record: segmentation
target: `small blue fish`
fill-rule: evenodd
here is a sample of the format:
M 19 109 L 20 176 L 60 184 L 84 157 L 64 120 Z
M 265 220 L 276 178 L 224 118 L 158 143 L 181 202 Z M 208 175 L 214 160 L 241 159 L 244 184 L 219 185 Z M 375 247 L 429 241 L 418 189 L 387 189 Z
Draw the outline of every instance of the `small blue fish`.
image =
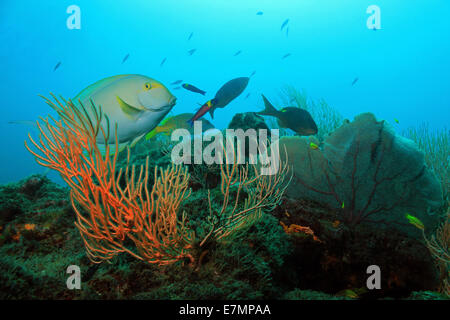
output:
M 255 14 L 260 16 L 263 15 L 263 12 L 261 11 L 259 11 Z
M 122 64 L 129 58 L 130 54 L 125 54 L 127 55 L 123 58 L 122 63 Z
M 281 58 L 284 59 L 288 57 L 291 56 L 291 53 L 288 53 L 286 54 Z
M 191 32 L 188 38 L 188 41 L 192 39 L 191 38 L 193 37 L 193 32 Z
M 240 50 L 238 51 L 234 54 L 234 56 L 238 56 L 242 51 Z
M 56 71 L 59 67 L 61 64 L 61 62 L 58 62 L 55 66 L 53 71 Z
M 288 25 L 289 19 L 286 19 L 282 24 L 280 30 L 281 32 L 285 26 L 286 28 L 287 23 Z
M 161 67 L 162 67 L 166 61 L 168 59 L 166 58 L 165 58 L 161 61 L 160 66 Z
M 195 53 L 196 49 L 192 49 L 188 51 L 188 54 L 191 56 Z
M 352 86 L 353 86 L 358 82 L 359 78 L 357 76 L 353 81 L 351 85 Z
M 177 80 L 173 82 L 172 81 L 171 85 L 176 85 L 181 83 L 183 81 L 181 80 Z
M 249 97 L 251 93 L 248 93 L 245 97 L 245 99 L 249 98 Z
M 256 71 L 253 71 L 250 76 L 251 77 L 255 75 L 256 73 Z

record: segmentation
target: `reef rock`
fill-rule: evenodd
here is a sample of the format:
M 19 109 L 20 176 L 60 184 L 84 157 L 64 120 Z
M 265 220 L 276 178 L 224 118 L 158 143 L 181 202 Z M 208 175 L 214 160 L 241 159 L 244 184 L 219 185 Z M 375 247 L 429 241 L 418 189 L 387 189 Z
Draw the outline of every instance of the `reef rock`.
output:
M 405 217 L 406 213 L 416 216 L 423 221 L 426 227 L 432 229 L 439 220 L 439 214 L 443 200 L 439 182 L 431 171 L 426 166 L 423 155 L 414 142 L 396 134 L 391 126 L 383 121 L 377 121 L 372 113 L 365 113 L 355 117 L 353 122 L 347 121 L 327 138 L 319 148 L 314 148 L 314 144 L 320 145 L 314 137 L 284 137 L 280 139 L 280 150 L 286 147 L 289 163 L 293 166 L 294 178 L 287 192 L 288 197 L 299 199 L 309 199 L 320 202 L 337 209 L 341 213 L 340 220 L 352 225 L 368 222 L 376 222 L 383 225 L 404 224 L 407 230 L 414 230 L 414 226 L 409 226 Z
M 253 129 L 257 130 L 260 129 L 264 129 L 268 130 L 268 135 L 270 138 L 270 132 L 269 128 L 262 117 L 253 112 L 247 112 L 245 113 L 239 113 L 235 114 L 228 126 L 228 129 L 242 129 L 244 132 L 248 129 Z

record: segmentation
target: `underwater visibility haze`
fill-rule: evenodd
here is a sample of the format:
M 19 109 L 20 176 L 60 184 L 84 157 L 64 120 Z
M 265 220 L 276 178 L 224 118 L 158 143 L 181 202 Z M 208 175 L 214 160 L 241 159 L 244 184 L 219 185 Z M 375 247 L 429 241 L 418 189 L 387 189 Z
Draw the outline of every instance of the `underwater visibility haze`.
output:
M 256 299 L 312 300 L 347 299 L 448 299 L 450 292 L 450 184 L 449 179 L 450 57 L 449 1 L 281 0 L 260 0 L 72 1 L 4 1 L 0 3 L 1 76 L 2 116 L 0 130 L 4 145 L 0 159 L 0 299 Z M 242 153 L 225 151 L 219 141 L 230 130 L 251 132 Z M 276 171 L 264 171 L 265 163 L 253 163 L 251 143 L 259 140 Z M 82 290 L 66 285 L 68 265 L 80 269 Z M 193 151 L 179 163 L 174 160 L 184 148 L 177 144 L 180 137 L 193 144 Z M 216 139 L 209 139 L 197 140 L 211 131 Z M 215 149 L 210 163 L 204 154 Z

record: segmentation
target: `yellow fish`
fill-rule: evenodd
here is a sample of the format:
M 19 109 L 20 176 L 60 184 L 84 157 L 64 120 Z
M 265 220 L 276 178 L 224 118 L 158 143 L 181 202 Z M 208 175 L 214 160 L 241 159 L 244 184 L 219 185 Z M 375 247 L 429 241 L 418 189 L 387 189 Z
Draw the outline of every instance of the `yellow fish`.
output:
M 183 128 L 193 132 L 191 125 L 187 122 L 195 115 L 191 113 L 183 113 L 169 117 L 168 117 L 162 121 L 160 125 L 159 125 L 145 136 L 145 139 L 148 140 L 160 133 L 169 136 L 175 129 L 179 129 Z M 196 121 L 202 121 L 202 131 L 206 131 L 206 130 L 214 128 L 214 127 L 207 119 L 201 119 Z
M 336 292 L 336 296 L 341 296 L 353 299 L 358 299 L 359 297 L 359 296 L 354 290 L 348 289 L 344 289 L 346 290 L 342 290 L 337 293 Z
M 398 119 L 394 119 L 394 120 L 398 125 L 399 121 Z
M 345 207 L 345 202 L 342 202 L 341 208 L 344 209 Z
M 176 103 L 176 99 L 163 84 L 151 78 L 145 76 L 133 74 L 127 74 L 109 77 L 99 81 L 89 86 L 80 92 L 72 101 L 79 107 L 80 100 L 91 118 L 95 118 L 93 110 L 91 110 L 91 100 L 99 109 L 100 105 L 103 113 L 108 117 L 109 122 L 105 119 L 101 122 L 106 133 L 108 130 L 108 123 L 110 132 L 114 132 L 116 123 L 118 128 L 117 135 L 120 144 L 129 144 L 132 146 L 150 131 L 154 129 L 173 107 Z M 113 145 L 115 142 L 115 135 L 111 134 L 107 143 Z M 97 138 L 98 143 L 104 144 L 103 136 L 100 132 Z
M 310 143 L 310 148 L 314 150 L 318 149 L 320 147 L 318 145 L 313 142 Z
M 410 223 L 415 226 L 415 227 L 419 229 L 424 230 L 425 228 L 424 224 L 416 217 L 409 214 L 406 214 L 406 218 L 408 219 L 409 223 Z

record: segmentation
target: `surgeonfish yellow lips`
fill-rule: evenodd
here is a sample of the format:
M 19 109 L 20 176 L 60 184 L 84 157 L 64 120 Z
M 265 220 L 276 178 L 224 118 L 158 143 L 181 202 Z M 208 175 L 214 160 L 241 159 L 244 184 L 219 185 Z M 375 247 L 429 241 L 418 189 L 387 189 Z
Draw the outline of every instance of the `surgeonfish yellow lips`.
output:
M 174 96 L 172 96 L 169 100 L 169 106 L 172 107 L 176 104 L 176 102 L 177 98 Z

